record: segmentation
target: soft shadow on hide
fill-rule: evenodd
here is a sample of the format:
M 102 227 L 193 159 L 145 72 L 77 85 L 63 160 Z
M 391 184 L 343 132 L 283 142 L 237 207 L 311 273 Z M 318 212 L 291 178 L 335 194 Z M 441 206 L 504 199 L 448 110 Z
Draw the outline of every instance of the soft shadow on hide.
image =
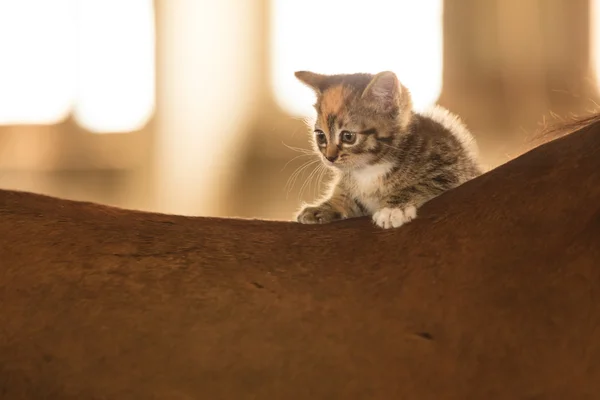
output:
M 5 399 L 447 399 L 593 399 L 600 391 L 600 124 L 598 116 L 572 134 L 549 142 L 425 205 L 416 220 L 396 230 L 379 230 L 366 218 L 319 226 L 235 219 L 195 218 L 138 212 L 20 192 L 0 191 L 0 398 Z

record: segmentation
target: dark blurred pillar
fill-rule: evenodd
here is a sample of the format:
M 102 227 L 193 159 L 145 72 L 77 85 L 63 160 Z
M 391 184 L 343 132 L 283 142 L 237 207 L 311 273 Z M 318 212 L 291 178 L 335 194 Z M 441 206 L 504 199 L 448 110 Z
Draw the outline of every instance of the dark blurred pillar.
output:
M 444 4 L 444 85 L 440 102 L 463 116 L 476 132 L 483 147 L 512 147 L 538 128 L 538 124 L 551 112 L 563 115 L 580 110 L 591 103 L 585 97 L 592 95 L 593 77 L 590 66 L 589 0 L 446 0 Z

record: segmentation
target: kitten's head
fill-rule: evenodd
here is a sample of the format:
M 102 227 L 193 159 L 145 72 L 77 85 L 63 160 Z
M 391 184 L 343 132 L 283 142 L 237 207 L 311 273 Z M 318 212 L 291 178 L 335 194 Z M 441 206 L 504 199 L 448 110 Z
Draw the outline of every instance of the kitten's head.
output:
M 394 139 L 406 131 L 412 117 L 412 103 L 410 93 L 398 80 L 395 74 L 389 71 L 382 72 L 375 75 L 361 74 L 324 75 L 306 71 L 299 71 L 294 74 L 299 80 L 314 90 L 318 99 L 314 106 L 317 112 L 317 117 L 314 127 L 313 146 L 321 156 L 326 165 L 343 169 L 359 168 L 381 162 L 393 147 Z

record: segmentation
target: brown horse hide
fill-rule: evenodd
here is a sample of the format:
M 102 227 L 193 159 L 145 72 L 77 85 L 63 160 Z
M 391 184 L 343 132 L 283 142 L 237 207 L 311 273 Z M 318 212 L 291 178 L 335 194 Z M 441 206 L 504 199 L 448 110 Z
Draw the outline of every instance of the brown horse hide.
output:
M 20 192 L 0 191 L 0 399 L 238 399 L 406 399 L 598 399 L 600 395 L 600 118 L 595 117 L 572 133 L 540 146 L 502 166 L 427 203 L 415 221 L 395 230 L 381 230 L 365 218 L 317 226 L 250 220 L 187 217 L 138 212 Z

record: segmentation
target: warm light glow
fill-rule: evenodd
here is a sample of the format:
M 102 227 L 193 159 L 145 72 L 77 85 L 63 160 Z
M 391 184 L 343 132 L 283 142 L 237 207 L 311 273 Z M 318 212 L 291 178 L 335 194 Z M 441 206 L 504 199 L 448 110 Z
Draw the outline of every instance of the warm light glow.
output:
M 143 127 L 154 111 L 155 91 L 155 37 L 153 0 L 0 0 L 0 124 L 51 124 L 59 122 L 72 112 L 77 122 L 91 132 L 127 132 Z
M 143 127 L 150 117 L 154 109 L 154 91 L 155 87 L 154 68 L 154 46 L 155 40 L 153 6 L 153 0 L 77 0 L 78 12 L 77 26 L 78 49 L 77 53 L 79 80 L 74 114 L 77 121 L 88 130 L 95 132 L 111 132 L 130 131 Z
M 597 87 L 600 89 L 600 0 L 590 0 L 590 18 L 589 22 L 591 39 L 590 41 L 591 47 L 590 51 L 596 83 Z
M 73 47 L 73 10 L 71 0 L 0 0 L 0 124 L 50 124 L 58 122 L 67 116 L 71 108 L 75 85 L 73 78 L 75 74 Z
M 272 83 L 277 101 L 288 112 L 299 117 L 313 114 L 314 93 L 294 78 L 294 71 L 305 70 L 322 73 L 340 73 L 394 71 L 405 86 L 411 91 L 416 109 L 422 109 L 435 103 L 441 91 L 442 81 L 442 0 L 371 0 L 367 2 L 354 0 L 272 0 Z

